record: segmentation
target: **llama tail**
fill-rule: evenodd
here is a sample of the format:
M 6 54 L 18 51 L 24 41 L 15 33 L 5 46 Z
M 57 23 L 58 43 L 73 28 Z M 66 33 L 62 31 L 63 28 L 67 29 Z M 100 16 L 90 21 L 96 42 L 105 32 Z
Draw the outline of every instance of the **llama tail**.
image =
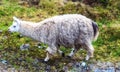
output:
M 93 29 L 94 31 L 94 35 L 93 40 L 96 41 L 98 37 L 99 33 L 99 29 L 97 23 L 93 21 L 92 22 Z

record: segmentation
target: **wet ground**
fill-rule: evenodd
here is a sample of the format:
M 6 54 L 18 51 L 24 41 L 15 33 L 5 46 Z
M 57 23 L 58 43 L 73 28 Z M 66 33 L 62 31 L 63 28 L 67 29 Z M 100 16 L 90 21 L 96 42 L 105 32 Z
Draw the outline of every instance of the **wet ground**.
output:
M 79 62 L 72 60 L 68 62 L 64 61 L 66 62 L 62 61 L 65 62 L 62 64 L 65 64 L 60 66 L 59 62 L 57 60 L 55 61 L 56 60 L 52 61 L 52 60 L 46 63 L 43 63 L 41 59 L 36 59 L 36 60 L 33 65 L 33 69 L 35 70 L 31 71 L 29 71 L 31 70 L 20 66 L 21 67 L 16 69 L 11 65 L 10 65 L 3 61 L 0 62 L 0 72 L 34 72 L 32 71 L 39 72 L 120 72 L 120 62 L 116 63 L 108 62 L 101 62 L 99 61 L 92 63 Z

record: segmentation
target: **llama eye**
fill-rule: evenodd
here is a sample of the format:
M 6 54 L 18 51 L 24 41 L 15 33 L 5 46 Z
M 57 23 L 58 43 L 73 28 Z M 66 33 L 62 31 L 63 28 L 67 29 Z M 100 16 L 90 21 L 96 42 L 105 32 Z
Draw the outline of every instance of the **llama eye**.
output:
M 12 26 L 15 28 L 17 26 Z

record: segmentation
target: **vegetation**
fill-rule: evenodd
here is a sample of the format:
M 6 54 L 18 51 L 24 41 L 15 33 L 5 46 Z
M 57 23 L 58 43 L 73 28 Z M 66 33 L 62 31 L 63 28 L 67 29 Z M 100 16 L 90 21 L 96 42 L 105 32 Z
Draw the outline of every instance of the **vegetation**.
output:
M 55 15 L 66 14 L 71 14 L 75 13 L 84 15 L 92 19 L 98 23 L 100 29 L 100 33 L 99 37 L 97 41 L 93 43 L 95 50 L 94 58 L 90 60 L 91 62 L 95 60 L 96 61 L 109 61 L 116 62 L 120 60 L 120 24 L 120 1 L 114 0 L 104 0 L 107 1 L 101 0 L 96 3 L 89 6 L 89 3 L 83 4 L 85 3 L 77 2 L 75 3 L 70 1 L 65 4 L 60 1 L 52 0 L 41 0 L 39 4 L 40 5 L 32 5 L 32 6 L 26 3 L 20 3 L 19 0 L 3 0 L 1 1 L 0 2 L 0 59 L 7 60 L 10 65 L 11 63 L 14 67 L 18 68 L 23 67 L 32 71 L 38 70 L 37 67 L 40 66 L 45 66 L 41 61 L 41 58 L 42 60 L 45 56 L 45 51 L 46 45 L 42 44 L 41 44 L 26 37 L 22 37 L 17 33 L 11 34 L 7 31 L 8 27 L 12 24 L 13 19 L 11 18 L 14 16 L 16 16 L 24 20 L 38 22 L 45 19 L 46 18 L 51 17 Z M 56 67 L 56 69 L 59 69 L 64 65 L 69 62 L 70 62 L 68 59 L 62 58 L 58 55 L 57 54 L 50 62 L 50 66 L 51 64 L 53 71 Z M 82 61 L 86 54 L 84 50 L 81 50 L 72 58 L 78 61 Z M 28 44 L 26 43 L 30 44 L 30 48 L 28 50 L 22 51 L 20 50 L 20 46 L 23 44 Z M 67 55 L 70 51 L 70 49 L 68 50 L 67 48 L 67 50 L 63 47 L 61 47 L 61 51 L 62 49 Z M 40 46 L 43 48 L 38 48 L 38 46 Z M 38 64 L 37 60 L 39 60 L 40 61 Z M 40 70 L 44 69 L 45 68 L 41 68 Z M 55 64 L 57 63 L 58 65 Z

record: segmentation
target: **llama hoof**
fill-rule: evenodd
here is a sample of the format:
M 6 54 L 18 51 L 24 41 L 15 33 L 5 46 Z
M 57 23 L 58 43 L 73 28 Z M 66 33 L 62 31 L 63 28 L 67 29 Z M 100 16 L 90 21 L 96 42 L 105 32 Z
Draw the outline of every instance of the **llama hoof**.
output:
M 71 59 L 72 57 L 71 56 L 67 56 L 67 58 Z
M 42 60 L 44 61 L 41 62 L 47 64 L 49 62 L 47 61 Z
M 45 61 L 43 62 L 47 64 L 48 62 L 49 61 Z

